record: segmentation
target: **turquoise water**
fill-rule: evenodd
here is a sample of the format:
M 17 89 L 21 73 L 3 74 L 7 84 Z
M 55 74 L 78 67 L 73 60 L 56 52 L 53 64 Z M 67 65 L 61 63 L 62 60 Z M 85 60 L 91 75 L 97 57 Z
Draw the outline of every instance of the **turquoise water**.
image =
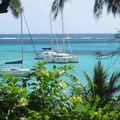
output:
M 72 65 L 75 67 L 75 73 L 71 73 L 76 76 L 77 76 L 80 81 L 84 84 L 86 83 L 83 71 L 85 71 L 90 75 L 91 79 L 92 77 L 94 66 L 97 62 L 98 60 L 94 53 L 97 51 L 111 51 L 116 49 L 120 46 L 119 42 L 109 42 L 109 40 L 104 42 L 103 41 L 103 39 L 113 39 L 111 34 L 109 35 L 103 35 L 105 34 L 99 35 L 89 35 L 89 36 L 85 34 L 79 35 L 77 33 L 76 37 L 74 34 L 74 39 L 77 38 L 76 42 L 71 42 L 72 53 L 78 55 L 79 57 L 79 63 L 71 64 Z M 8 67 L 8 65 L 6 66 L 2 66 L 5 62 L 12 61 L 20 60 L 21 58 L 21 46 L 17 42 L 19 35 L 0 35 L 0 61 L 1 67 Z M 49 43 L 50 39 L 50 35 L 39 35 L 34 35 L 33 40 L 39 39 L 39 42 L 34 44 L 34 48 L 33 50 L 33 44 L 30 44 L 30 43 L 28 38 L 26 34 L 24 37 L 28 40 L 27 41 L 24 45 L 24 67 L 27 68 L 31 68 L 38 62 L 35 58 L 35 54 L 34 50 L 35 49 L 37 52 L 41 51 L 43 47 L 51 47 Z M 106 70 L 108 70 L 109 76 L 114 71 L 119 71 L 120 69 L 120 59 L 118 55 L 117 56 L 107 59 L 103 59 L 102 62 Z M 47 67 L 50 70 L 52 68 L 53 64 L 48 64 Z M 68 44 L 66 42 L 66 50 L 69 51 L 70 49 Z M 102 42 L 99 42 L 98 44 L 97 40 L 98 38 L 101 39 Z M 84 43 L 80 41 L 83 41 L 83 36 L 85 41 Z M 60 47 L 62 47 L 62 43 L 59 43 Z M 63 64 L 59 64 L 56 66 L 60 66 Z M 14 66 L 20 67 L 19 66 L 19 65 L 14 65 Z M 45 39 L 43 41 L 43 36 L 44 36 Z M 86 54 L 83 53 L 86 51 Z M 93 43 L 93 39 L 94 37 L 94 41 Z M 13 66 L 12 64 L 10 67 Z M 17 40 L 16 41 L 12 41 L 15 40 Z M 54 46 L 57 47 L 57 45 Z M 89 41 L 91 40 L 92 42 Z M 47 37 L 47 41 L 46 39 Z M 28 41 L 28 45 L 27 43 Z
M 100 51 L 104 50 L 107 51 L 114 50 L 119 47 L 120 47 L 120 44 L 118 43 L 94 43 L 90 44 L 86 43 L 87 44 L 83 43 L 82 44 L 80 43 L 76 43 L 78 44 L 72 43 L 71 46 L 73 52 L 74 50 L 77 51 Z M 21 47 L 20 45 L 0 45 L 0 51 L 18 51 L 16 50 L 20 51 Z M 35 45 L 35 49 L 38 51 L 42 50 L 43 47 L 52 47 L 48 44 L 38 44 L 40 45 Z M 27 51 L 31 52 L 30 51 L 32 52 L 33 50 L 33 46 L 31 45 L 24 45 L 24 49 L 25 53 Z M 70 50 L 70 49 L 69 45 L 66 45 L 65 48 L 66 50 Z M 62 46 L 60 43 L 59 47 L 62 48 Z M 54 46 L 55 48 L 59 48 L 55 45 Z

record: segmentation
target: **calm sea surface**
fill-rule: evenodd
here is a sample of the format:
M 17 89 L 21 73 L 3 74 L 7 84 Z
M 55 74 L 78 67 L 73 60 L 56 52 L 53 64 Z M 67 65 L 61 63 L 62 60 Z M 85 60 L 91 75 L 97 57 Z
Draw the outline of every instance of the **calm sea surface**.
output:
M 111 51 L 116 50 L 120 48 L 120 41 L 115 39 L 114 38 L 114 34 L 69 34 L 65 35 L 64 34 L 65 42 L 65 47 L 66 51 L 75 55 L 78 55 L 79 57 L 79 63 L 71 64 L 75 66 L 75 73 L 71 73 L 78 77 L 83 84 L 85 84 L 86 83 L 83 71 L 85 71 L 92 77 L 94 65 L 97 63 L 98 59 L 96 55 L 97 52 L 108 53 Z M 49 34 L 31 34 L 32 40 L 29 35 L 25 34 L 23 37 L 24 51 L 24 67 L 27 68 L 32 68 L 38 61 L 34 59 L 36 55 L 35 52 L 36 51 L 38 52 L 42 50 L 42 48 L 49 47 L 51 47 L 51 35 Z M 0 67 L 9 67 L 7 66 L 2 66 L 3 63 L 4 65 L 4 62 L 12 61 L 21 59 L 21 38 L 19 34 L 1 34 L 0 37 L 0 62 L 1 66 Z M 119 55 L 114 56 L 116 57 L 112 57 L 108 59 L 102 59 L 102 62 L 106 70 L 108 70 L 109 75 L 110 74 L 114 71 L 119 71 L 120 69 L 120 59 Z M 54 40 L 54 47 L 57 48 L 63 48 L 62 35 L 58 34 L 53 36 Z M 52 68 L 53 64 L 48 64 L 47 66 L 49 70 L 50 69 Z M 63 64 L 58 64 L 58 66 L 61 66 Z M 8 66 L 11 67 L 12 67 L 12 65 Z

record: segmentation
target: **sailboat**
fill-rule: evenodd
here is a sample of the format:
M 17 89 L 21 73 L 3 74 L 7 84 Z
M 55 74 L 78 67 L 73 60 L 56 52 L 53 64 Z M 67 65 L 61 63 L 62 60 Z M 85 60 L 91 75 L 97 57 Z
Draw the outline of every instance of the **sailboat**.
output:
M 65 52 L 65 45 L 64 32 L 63 17 L 63 13 L 61 10 L 62 24 L 62 36 L 64 49 L 54 49 L 53 46 L 53 37 L 52 30 L 52 26 L 51 13 L 50 16 L 50 21 L 51 29 L 52 43 L 52 48 L 47 49 L 49 48 L 42 49 L 44 50 L 38 54 L 37 55 L 37 59 L 41 59 L 45 60 L 50 63 L 78 63 L 79 61 L 79 60 L 78 56 L 74 56 L 70 54 Z
M 17 64 L 21 64 L 21 67 L 19 68 L 14 67 L 8 68 L 1 68 L 0 70 L 0 74 L 1 76 L 7 74 L 9 74 L 15 76 L 23 76 L 27 73 L 30 72 L 30 69 L 27 69 L 23 68 L 23 34 L 22 21 L 22 10 L 21 12 L 21 60 L 15 61 L 5 62 L 4 65 L 10 65 L 15 64 L 13 65 Z
M 50 15 L 50 26 L 51 30 L 50 28 L 51 33 L 51 37 L 52 39 L 51 43 L 52 47 L 46 48 L 42 48 L 42 51 L 36 55 L 36 59 L 42 59 L 46 60 L 45 59 L 50 57 L 48 56 L 52 56 L 57 53 L 56 52 L 56 51 L 53 47 L 53 36 L 52 25 L 51 12 Z

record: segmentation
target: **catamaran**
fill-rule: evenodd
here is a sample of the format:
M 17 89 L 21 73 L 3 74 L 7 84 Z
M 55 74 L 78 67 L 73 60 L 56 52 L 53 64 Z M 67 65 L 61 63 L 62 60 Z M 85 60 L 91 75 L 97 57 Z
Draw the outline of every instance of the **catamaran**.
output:
M 30 72 L 30 69 L 23 68 L 23 33 L 22 22 L 22 9 L 21 12 L 21 58 L 22 60 L 14 61 L 12 61 L 4 63 L 4 65 L 10 65 L 15 64 L 13 65 L 17 64 L 21 64 L 21 68 L 10 67 L 8 68 L 1 68 L 0 71 L 0 75 L 11 74 L 9 75 L 18 76 L 23 76 L 28 72 Z
M 50 63 L 78 63 L 79 61 L 79 57 L 77 56 L 75 56 L 65 52 L 65 48 L 63 49 L 57 49 L 53 48 L 53 39 L 52 26 L 51 13 L 50 16 L 50 23 L 51 27 L 50 25 L 51 29 L 52 43 L 52 48 L 45 48 L 39 53 L 38 53 L 36 58 L 38 59 L 42 59 Z M 63 14 L 61 11 L 62 19 L 62 34 L 63 38 L 62 36 L 63 40 L 63 45 L 65 46 L 64 32 L 63 19 Z

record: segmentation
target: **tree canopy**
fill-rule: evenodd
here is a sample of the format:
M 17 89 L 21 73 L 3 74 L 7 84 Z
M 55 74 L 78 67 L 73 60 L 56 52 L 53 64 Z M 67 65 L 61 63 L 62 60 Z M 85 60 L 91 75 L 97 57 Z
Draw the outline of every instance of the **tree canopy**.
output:
M 0 14 L 5 13 L 9 12 L 8 11 L 8 9 L 10 9 L 12 13 L 15 17 L 18 17 L 20 14 L 22 6 L 21 5 L 21 1 L 19 0 L 0 0 L 1 1 L 0 6 Z
M 102 13 L 104 7 L 106 7 L 108 13 L 113 13 L 114 16 L 118 14 L 119 16 L 120 12 L 120 0 L 95 0 L 93 11 L 95 16 L 97 17 L 101 17 L 100 16 Z M 68 0 L 54 0 L 53 4 L 52 5 L 52 11 L 54 15 L 55 19 L 56 18 L 59 12 L 59 10 L 63 9 L 65 4 Z
M 120 0 L 95 0 L 94 9 L 94 14 L 95 16 L 100 17 L 100 16 L 102 13 L 103 8 L 106 7 L 108 13 L 113 13 L 114 16 L 118 14 L 119 16 L 120 12 Z

